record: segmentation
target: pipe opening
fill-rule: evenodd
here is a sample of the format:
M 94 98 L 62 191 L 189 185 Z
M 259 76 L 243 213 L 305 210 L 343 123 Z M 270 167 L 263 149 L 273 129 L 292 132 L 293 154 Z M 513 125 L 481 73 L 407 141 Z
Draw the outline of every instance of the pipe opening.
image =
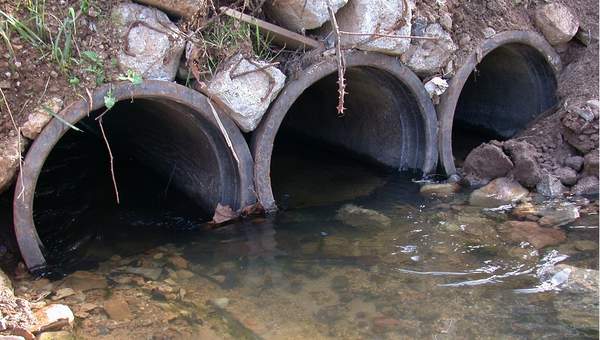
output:
M 80 268 L 90 249 L 103 249 L 103 255 L 128 255 L 182 236 L 186 231 L 198 229 L 203 222 L 209 221 L 218 203 L 236 210 L 253 203 L 251 180 L 252 163 L 250 154 L 242 135 L 232 122 L 216 111 L 212 111 L 203 95 L 175 84 L 150 81 L 138 86 L 118 85 L 113 89 L 118 103 L 102 117 L 104 130 L 114 158 L 114 172 L 120 200 L 117 205 L 110 167 L 110 157 L 97 117 L 106 110 L 100 104 L 108 88 L 97 91 L 92 98 L 97 105 L 90 111 L 86 101 L 68 107 L 61 115 L 84 132 L 79 132 L 54 119 L 42 132 L 28 152 L 17 187 L 14 202 L 15 233 L 24 259 L 30 270 L 42 273 L 50 269 L 69 270 L 70 265 Z M 132 240 L 132 249 L 112 249 L 124 239 Z M 89 262 L 96 263 L 103 258 L 92 258 Z M 227 132 L 229 143 L 224 136 L 222 130 Z M 214 116 L 219 116 L 220 128 Z
M 554 71 L 545 56 L 532 46 L 519 43 L 510 43 L 498 47 L 485 56 L 468 78 L 460 94 L 454 115 L 454 119 L 452 135 L 452 149 L 457 162 L 463 161 L 471 150 L 482 143 L 493 139 L 504 140 L 511 138 L 524 129 L 537 117 L 554 106 L 557 102 L 556 94 L 557 84 Z
M 425 124 L 418 99 L 402 80 L 387 71 L 367 66 L 347 68 L 346 75 L 348 94 L 345 99 L 346 112 L 341 116 L 337 113 L 338 97 L 337 73 L 331 73 L 309 86 L 295 101 L 287 112 L 274 142 L 271 171 L 274 195 L 278 204 L 284 208 L 311 205 L 320 205 L 367 195 L 383 184 L 390 174 L 399 170 L 422 170 L 427 146 Z

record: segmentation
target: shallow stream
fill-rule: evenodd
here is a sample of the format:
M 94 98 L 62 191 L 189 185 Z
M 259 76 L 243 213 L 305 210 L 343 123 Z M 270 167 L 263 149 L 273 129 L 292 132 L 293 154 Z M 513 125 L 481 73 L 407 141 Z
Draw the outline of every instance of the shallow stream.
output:
M 506 241 L 498 232 L 497 225 L 513 218 L 511 210 L 483 209 L 467 205 L 468 193 L 459 193 L 448 199 L 422 197 L 412 174 L 394 174 L 374 170 L 357 163 L 334 162 L 336 166 L 322 166 L 319 158 L 305 155 L 302 165 L 284 157 L 275 163 L 274 180 L 275 193 L 284 210 L 272 216 L 251 218 L 213 230 L 208 230 L 182 216 L 163 214 L 160 218 L 144 216 L 134 209 L 111 220 L 91 221 L 93 231 L 64 268 L 75 272 L 59 280 L 22 281 L 21 286 L 36 294 L 46 294 L 45 303 L 64 303 L 72 308 L 77 318 L 75 333 L 84 338 L 123 339 L 127 338 L 262 339 L 538 339 L 597 338 L 598 296 L 574 295 L 554 285 L 560 277 L 548 274 L 556 262 L 567 263 L 582 268 L 598 268 L 598 209 L 561 228 L 567 232 L 567 242 L 537 250 L 527 243 Z M 62 296 L 59 288 L 73 288 Z M 539 200 L 540 205 L 557 204 Z

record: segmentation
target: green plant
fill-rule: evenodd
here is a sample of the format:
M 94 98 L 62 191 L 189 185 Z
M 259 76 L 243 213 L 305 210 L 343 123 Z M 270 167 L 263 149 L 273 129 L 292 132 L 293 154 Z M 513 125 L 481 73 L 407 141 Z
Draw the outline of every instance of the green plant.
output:
M 103 62 L 96 52 L 90 51 L 82 51 L 81 56 L 83 61 L 89 65 L 83 69 L 85 71 L 91 73 L 95 76 L 95 81 L 97 85 L 104 83 L 106 77 Z
M 64 71 L 69 67 L 73 60 L 72 54 L 73 52 L 73 46 L 76 33 L 76 23 L 77 17 L 75 11 L 72 7 L 68 7 L 68 16 L 62 21 L 56 17 L 52 16 L 59 24 L 59 30 L 55 37 L 50 36 L 51 56 L 56 61 L 60 68 Z
M 122 75 L 124 74 L 119 75 L 117 79 L 123 81 L 128 81 L 135 85 L 140 85 L 142 82 L 142 76 L 138 74 L 134 71 L 130 69 L 128 69 L 126 73 L 127 74 Z
M 5 24 L 5 33 L 6 35 L 9 29 L 17 33 L 22 39 L 30 44 L 36 48 L 43 49 L 48 45 L 35 31 L 28 27 L 26 23 L 18 19 L 12 15 L 0 10 L 0 18 L 3 18 L 2 22 L 6 23 Z
M 46 113 L 47 111 L 47 113 L 72 129 L 79 132 L 83 132 L 84 131 L 78 128 L 74 125 L 68 122 L 50 109 L 50 108 L 44 105 L 43 108 Z
M 104 103 L 107 111 L 113 108 L 116 103 L 116 97 L 114 96 L 112 88 L 110 88 L 104 97 Z

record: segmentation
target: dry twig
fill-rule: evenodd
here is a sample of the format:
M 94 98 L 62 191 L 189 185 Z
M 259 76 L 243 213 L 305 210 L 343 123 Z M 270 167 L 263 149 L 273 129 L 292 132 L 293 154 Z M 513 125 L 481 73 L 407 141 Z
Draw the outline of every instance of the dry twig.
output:
M 214 117 L 225 139 L 227 144 L 231 151 L 238 165 L 240 164 L 240 161 L 236 153 L 232 143 L 229 136 L 222 123 L 212 103 L 211 99 L 208 95 L 207 97 L 207 101 L 210 107 Z
M 104 129 L 102 122 L 103 122 L 101 117 L 98 121 L 99 126 L 105 143 L 109 154 L 110 162 L 110 166 L 112 179 L 115 192 L 116 200 L 117 204 L 120 204 L 120 199 L 114 169 L 114 158 L 107 138 Z
M 343 35 L 364 36 L 371 36 L 377 38 L 392 38 L 405 39 L 428 40 L 438 40 L 441 38 L 437 37 L 418 36 L 406 35 L 398 35 L 394 34 L 376 33 L 378 32 L 372 33 L 351 32 L 345 31 L 339 31 L 339 33 Z
M 339 28 L 332 5 L 330 0 L 327 0 L 328 9 L 336 40 L 336 50 L 338 69 L 338 102 L 337 111 L 340 116 L 343 116 L 345 110 L 344 103 L 344 99 L 347 92 L 345 91 L 346 87 L 345 77 L 346 65 L 345 57 L 344 57 L 341 46 L 341 37 Z

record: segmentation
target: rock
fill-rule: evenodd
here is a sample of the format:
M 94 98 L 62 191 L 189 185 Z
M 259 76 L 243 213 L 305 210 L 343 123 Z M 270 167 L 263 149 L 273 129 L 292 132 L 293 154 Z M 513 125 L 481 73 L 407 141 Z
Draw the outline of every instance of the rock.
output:
M 441 16 L 440 14 L 439 20 L 438 20 L 440 24 L 446 31 L 450 31 L 452 30 L 453 22 L 452 17 L 448 12 L 444 12 Z
M 577 177 L 577 172 L 571 168 L 569 167 L 562 167 L 554 171 L 555 176 L 558 177 L 558 178 L 563 185 L 570 186 L 576 184 L 578 178 Z
M 52 300 L 55 301 L 71 296 L 76 294 L 76 293 L 73 289 L 69 288 L 61 288 L 63 289 L 58 289 L 52 297 Z
M 122 298 L 123 297 L 114 296 L 105 301 L 103 307 L 110 319 L 118 321 L 127 320 L 132 319 L 132 314 L 129 308 L 127 301 Z
M 562 195 L 567 189 L 561 182 L 558 178 L 551 174 L 547 172 L 543 172 L 541 176 L 541 180 L 539 182 L 536 186 L 536 191 L 540 194 L 547 197 L 557 197 Z
M 520 221 L 509 221 L 498 226 L 498 230 L 501 235 L 511 241 L 519 243 L 524 241 L 529 243 L 538 250 L 547 246 L 558 245 L 566 241 L 566 235 L 564 231 L 557 229 L 540 227 L 536 222 Z
M 424 36 L 429 37 L 436 37 L 440 40 L 424 40 L 420 39 L 413 42 L 407 52 L 402 57 L 402 61 L 412 70 L 418 75 L 423 77 L 433 75 L 441 71 L 451 59 L 453 54 L 458 48 L 454 43 L 449 33 L 443 29 L 440 24 L 435 23 L 427 26 Z
M 412 9 L 414 5 L 412 0 L 351 0 L 348 4 L 338 11 L 336 16 L 340 30 L 349 32 L 393 34 L 400 35 L 411 35 Z M 410 39 L 388 38 L 383 37 L 377 38 L 372 38 L 367 42 L 364 41 L 370 36 L 342 35 L 341 40 L 343 46 L 348 47 L 357 46 L 355 47 L 361 50 L 373 51 L 396 55 L 404 54 L 410 45 Z
M 269 0 L 265 2 L 265 12 L 280 25 L 291 30 L 302 33 L 306 30 L 313 29 L 321 27 L 324 23 L 330 20 L 330 16 L 328 10 L 326 1 L 318 0 Z M 348 0 L 331 0 L 332 9 L 336 12 L 341 8 L 347 4 Z
M 489 27 L 485 27 L 482 32 L 485 38 L 487 39 L 492 37 L 497 34 L 496 33 L 496 32 L 493 28 Z
M 503 149 L 510 157 L 514 165 L 514 167 L 509 174 L 511 176 L 521 184 L 528 188 L 532 188 L 536 186 L 541 179 L 541 170 L 536 159 L 539 155 L 535 147 L 527 142 L 521 141 L 509 140 L 503 144 Z
M 95 289 L 105 289 L 108 285 L 105 277 L 91 272 L 83 271 L 78 271 L 71 274 L 65 278 L 61 286 L 82 292 Z
M 73 313 L 69 307 L 65 305 L 59 304 L 52 304 L 42 308 L 34 313 L 37 320 L 37 322 L 33 330 L 34 333 L 41 330 L 46 331 L 59 330 L 66 326 L 72 326 L 74 321 L 74 317 Z
M 26 340 L 23 336 L 9 335 L 0 335 L 0 340 Z
M 581 170 L 584 162 L 584 158 L 580 156 L 572 156 L 565 159 L 564 165 L 576 171 L 577 172 Z
M 336 219 L 348 225 L 361 228 L 389 226 L 391 223 L 391 219 L 383 214 L 373 210 L 364 208 L 351 204 L 346 204 L 337 211 Z
M 586 252 L 587 251 L 593 251 L 598 249 L 598 243 L 590 240 L 579 240 L 574 242 L 573 242 L 575 249 Z
M 527 196 L 529 192 L 517 182 L 504 177 L 502 177 L 494 180 L 485 186 L 472 192 L 469 199 L 471 205 L 490 208 L 513 203 L 518 201 Z
M 11 293 L 14 293 L 14 291 L 12 283 L 9 277 L 0 269 L 0 290 L 7 290 Z
M 586 154 L 598 148 L 598 137 L 599 129 L 598 118 L 600 114 L 600 110 L 597 105 L 596 101 L 589 101 L 583 102 L 579 101 L 569 105 L 561 115 L 562 130 L 561 132 L 565 140 L 572 146 L 582 153 Z
M 180 270 L 178 270 L 175 272 L 178 279 L 181 279 L 186 280 L 191 278 L 194 277 L 194 273 L 188 270 L 182 269 Z
M 135 2 L 140 3 L 146 5 L 155 7 L 169 14 L 177 17 L 190 18 L 199 12 L 200 17 L 206 15 L 208 8 L 208 4 L 207 0 L 134 0 Z
M 126 269 L 125 267 L 125 272 L 131 274 L 138 275 L 150 280 L 157 281 L 160 277 L 162 273 L 162 269 L 160 268 L 155 268 L 133 267 L 127 267 Z
M 22 125 L 21 129 L 21 133 L 26 137 L 32 140 L 35 139 L 46 125 L 53 117 L 46 111 L 49 110 L 54 113 L 58 113 L 62 109 L 63 105 L 63 100 L 57 97 L 53 97 L 48 100 L 35 109 L 32 113 L 28 115 L 27 121 Z
M 598 177 L 599 175 L 599 155 L 598 150 L 594 150 L 584 156 L 584 167 L 583 171 L 585 175 L 590 176 L 594 176 Z
M 37 338 L 37 340 L 74 340 L 76 339 L 74 335 L 71 332 L 67 331 L 58 331 L 54 332 L 45 332 L 40 334 Z
M 571 190 L 573 194 L 578 195 L 597 195 L 599 192 L 599 181 L 597 177 L 593 176 L 588 176 L 580 179 L 575 186 L 573 186 Z
M 518 218 L 522 219 L 526 219 L 528 216 L 533 215 L 538 215 L 540 211 L 540 209 L 531 203 L 529 202 L 523 202 L 525 203 L 521 203 L 514 208 L 511 212 L 512 215 Z
M 257 127 L 270 104 L 277 96 L 285 84 L 286 76 L 276 67 L 269 67 L 264 70 L 258 70 L 269 63 L 244 58 L 243 54 L 239 53 L 223 63 L 222 69 L 216 73 L 208 85 L 208 92 L 227 106 L 229 115 L 244 132 L 251 132 Z M 249 71 L 255 71 L 239 76 L 235 76 Z
M 229 299 L 224 297 L 220 298 L 217 298 L 210 301 L 216 306 L 223 309 L 227 307 L 229 304 Z
M 185 42 L 181 34 L 176 34 L 180 31 L 170 20 L 164 12 L 153 8 L 131 3 L 120 3 L 112 10 L 112 22 L 116 25 L 120 35 L 125 38 L 124 46 L 118 54 L 117 59 L 120 67 L 123 72 L 131 70 L 140 75 L 145 79 L 153 79 L 174 81 L 181 56 L 184 50 Z
M 568 279 L 559 287 L 562 289 L 572 293 L 587 293 L 591 292 L 597 294 L 599 283 L 599 276 L 600 274 L 598 270 L 588 269 L 584 269 L 564 264 L 558 264 L 552 268 L 549 274 L 554 275 L 560 272 L 568 273 Z
M 184 258 L 180 256 L 175 255 L 168 258 L 169 263 L 171 263 L 175 268 L 180 269 L 187 269 L 188 267 L 188 261 Z
M 575 36 L 579 27 L 579 21 L 577 18 L 567 6 L 557 3 L 553 3 L 544 5 L 536 9 L 535 12 L 534 17 L 536 25 L 542 32 L 550 44 L 555 45 L 568 42 Z
M 489 180 L 496 178 L 505 176 L 512 169 L 514 165 L 508 156 L 504 153 L 500 147 L 491 144 L 485 143 L 472 150 L 464 161 L 463 170 L 466 176 L 474 176 L 478 178 Z
M 542 226 L 547 227 L 554 227 L 561 226 L 565 225 L 574 221 L 580 217 L 579 210 L 576 206 L 572 205 L 568 205 L 553 209 L 549 209 L 543 213 L 543 217 L 537 222 Z
M 26 145 L 29 144 L 27 140 L 18 136 L 7 136 L 0 139 L 0 193 L 6 190 L 12 183 L 16 176 L 19 166 L 19 162 L 20 156 L 25 150 Z
M 427 196 L 448 197 L 454 195 L 461 187 L 456 183 L 438 183 L 440 184 L 433 183 L 423 185 L 420 189 L 420 194 Z
M 434 102 L 434 104 L 439 104 L 439 98 L 449 87 L 448 82 L 440 77 L 435 77 L 430 80 L 424 84 L 425 89 Z

